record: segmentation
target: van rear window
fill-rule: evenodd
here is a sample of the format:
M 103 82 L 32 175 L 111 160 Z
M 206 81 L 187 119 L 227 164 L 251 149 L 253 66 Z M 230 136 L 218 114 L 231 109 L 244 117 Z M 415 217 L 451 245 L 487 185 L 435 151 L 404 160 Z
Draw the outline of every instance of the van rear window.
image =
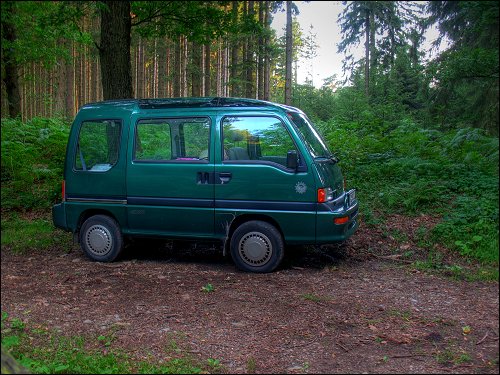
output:
M 95 121 L 87 121 L 83 122 L 80 129 L 76 151 L 74 167 L 78 171 L 101 172 L 107 171 L 115 165 L 118 159 L 119 148 L 121 129 L 121 122 L 118 120 L 97 120 Z

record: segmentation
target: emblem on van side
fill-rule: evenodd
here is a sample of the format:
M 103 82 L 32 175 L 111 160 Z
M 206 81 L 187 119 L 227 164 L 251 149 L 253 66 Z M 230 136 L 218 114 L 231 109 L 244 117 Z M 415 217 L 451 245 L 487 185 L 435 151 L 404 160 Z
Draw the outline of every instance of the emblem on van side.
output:
M 295 191 L 300 194 L 304 194 L 305 193 L 307 189 L 307 185 L 304 182 L 300 181 L 296 183 L 295 187 Z

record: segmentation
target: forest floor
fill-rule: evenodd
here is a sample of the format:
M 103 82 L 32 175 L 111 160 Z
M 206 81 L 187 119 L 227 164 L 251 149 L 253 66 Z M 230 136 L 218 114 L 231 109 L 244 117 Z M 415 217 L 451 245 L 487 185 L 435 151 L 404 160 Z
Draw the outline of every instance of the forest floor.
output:
M 410 262 L 421 259 L 423 265 L 430 254 L 418 247 L 415 232 L 422 225 L 432 226 L 433 218 L 392 216 L 385 231 L 364 225 L 342 248 L 295 248 L 287 253 L 283 265 L 271 274 L 251 274 L 238 271 L 229 258 L 224 258 L 219 250 L 210 246 L 174 245 L 170 243 L 138 242 L 129 248 L 119 262 L 107 264 L 88 261 L 76 245 L 72 252 L 61 249 L 17 255 L 3 248 L 1 255 L 1 309 L 31 325 L 42 325 L 68 336 L 102 335 L 112 338 L 111 346 L 101 349 L 119 348 L 138 360 L 154 358 L 159 362 L 182 354 L 204 361 L 210 357 L 220 361 L 220 372 L 235 373 L 499 373 L 499 290 L 497 281 L 469 281 L 456 276 L 456 267 L 472 267 L 449 254 L 444 257 L 439 271 L 417 267 Z M 404 237 L 397 239 L 386 233 L 405 233 Z

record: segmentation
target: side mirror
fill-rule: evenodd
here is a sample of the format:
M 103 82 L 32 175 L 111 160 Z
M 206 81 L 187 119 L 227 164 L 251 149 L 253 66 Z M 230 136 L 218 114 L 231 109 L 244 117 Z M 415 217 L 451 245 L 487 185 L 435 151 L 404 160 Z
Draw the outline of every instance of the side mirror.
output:
M 297 151 L 295 150 L 291 150 L 287 152 L 287 156 L 286 165 L 288 169 L 292 169 L 295 171 L 297 170 L 298 164 L 298 160 Z

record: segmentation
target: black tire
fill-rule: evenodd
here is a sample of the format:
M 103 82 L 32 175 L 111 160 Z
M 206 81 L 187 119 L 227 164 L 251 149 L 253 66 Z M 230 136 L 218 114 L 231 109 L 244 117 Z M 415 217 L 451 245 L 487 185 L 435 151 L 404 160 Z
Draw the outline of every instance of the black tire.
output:
M 111 217 L 104 215 L 96 215 L 87 219 L 82 226 L 79 234 L 81 247 L 87 257 L 95 261 L 104 262 L 112 262 L 122 253 L 124 241 L 120 229 L 116 221 Z
M 244 271 L 258 273 L 264 273 L 271 272 L 277 268 L 281 262 L 284 256 L 284 241 L 279 231 L 272 225 L 263 221 L 249 221 L 242 224 L 236 229 L 231 238 L 230 245 L 230 250 L 233 261 L 238 268 Z

